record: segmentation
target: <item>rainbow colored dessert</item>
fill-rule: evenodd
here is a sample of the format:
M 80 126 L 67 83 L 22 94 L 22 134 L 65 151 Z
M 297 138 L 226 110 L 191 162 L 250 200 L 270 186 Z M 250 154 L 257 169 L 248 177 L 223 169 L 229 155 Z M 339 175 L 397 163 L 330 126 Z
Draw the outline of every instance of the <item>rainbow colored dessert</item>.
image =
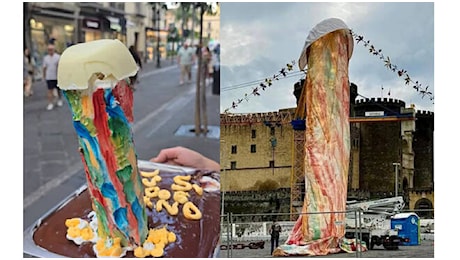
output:
M 85 168 L 87 182 L 93 208 L 97 222 L 97 242 L 94 248 L 97 256 L 123 256 L 128 249 L 136 248 L 144 243 L 149 232 L 144 201 L 144 192 L 137 164 L 137 160 L 131 126 L 133 120 L 132 113 L 132 93 L 127 80 L 137 72 L 137 67 L 129 51 L 120 41 L 104 39 L 75 45 L 66 49 L 61 56 L 58 72 L 58 84 L 71 109 L 73 122 L 79 141 L 81 157 Z

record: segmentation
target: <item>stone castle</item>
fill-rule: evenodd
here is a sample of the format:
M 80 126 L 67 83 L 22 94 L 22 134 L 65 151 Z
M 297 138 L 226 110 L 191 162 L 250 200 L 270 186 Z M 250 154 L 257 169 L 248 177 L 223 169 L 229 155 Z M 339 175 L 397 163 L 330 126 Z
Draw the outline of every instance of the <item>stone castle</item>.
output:
M 434 113 L 427 111 L 417 111 L 412 107 L 407 107 L 404 101 L 388 98 L 357 99 L 357 86 L 351 83 L 350 120 L 351 148 L 347 198 L 351 200 L 370 200 L 403 195 L 407 209 L 413 210 L 421 217 L 434 217 L 434 200 L 433 136 L 434 130 Z M 235 214 L 256 214 L 248 218 L 240 217 L 241 221 L 270 221 L 269 217 L 262 214 L 298 212 L 302 204 L 304 193 L 303 172 L 304 144 L 304 120 L 296 119 L 295 108 L 266 113 L 240 114 L 221 114 L 221 182 L 224 212 L 231 212 Z M 299 92 L 295 85 L 294 93 L 298 98 Z

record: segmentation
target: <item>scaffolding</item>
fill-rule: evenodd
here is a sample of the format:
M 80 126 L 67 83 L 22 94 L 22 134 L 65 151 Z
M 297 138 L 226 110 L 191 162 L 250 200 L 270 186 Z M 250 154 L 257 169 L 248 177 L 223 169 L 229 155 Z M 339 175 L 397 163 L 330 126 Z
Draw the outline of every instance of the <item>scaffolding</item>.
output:
M 290 204 L 290 214 L 291 221 L 295 221 L 298 217 L 301 212 L 303 204 L 305 189 L 305 184 L 304 180 L 305 176 L 304 171 L 305 162 L 304 164 L 305 152 L 304 146 L 305 140 L 305 130 L 294 130 L 293 136 L 294 140 L 293 145 L 293 158 L 291 179 Z

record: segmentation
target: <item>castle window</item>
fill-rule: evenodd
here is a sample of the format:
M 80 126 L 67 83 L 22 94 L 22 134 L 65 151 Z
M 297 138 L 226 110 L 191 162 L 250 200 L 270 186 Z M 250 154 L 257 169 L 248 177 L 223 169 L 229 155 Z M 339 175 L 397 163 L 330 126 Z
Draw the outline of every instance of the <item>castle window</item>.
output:
M 270 160 L 269 162 L 269 166 L 270 168 L 274 168 L 275 163 L 274 160 Z
M 355 138 L 354 140 L 353 138 L 353 148 L 358 149 L 359 147 L 359 139 Z
M 237 146 L 236 145 L 232 145 L 231 148 L 231 154 L 236 154 L 237 152 Z
M 251 136 L 252 138 L 256 138 L 256 130 L 252 129 L 254 130 L 251 130 Z
M 250 146 L 252 147 L 249 149 L 251 149 L 251 153 L 256 153 L 256 145 L 254 144 Z
M 231 161 L 231 168 L 232 170 L 236 169 L 236 161 Z

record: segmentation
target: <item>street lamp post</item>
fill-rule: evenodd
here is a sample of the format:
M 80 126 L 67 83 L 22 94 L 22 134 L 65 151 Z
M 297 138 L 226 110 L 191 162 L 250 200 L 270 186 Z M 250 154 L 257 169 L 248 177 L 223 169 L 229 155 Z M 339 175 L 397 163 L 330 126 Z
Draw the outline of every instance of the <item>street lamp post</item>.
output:
M 399 196 L 398 195 L 398 172 L 400 164 L 401 163 L 393 163 L 393 164 L 395 167 L 395 197 Z

